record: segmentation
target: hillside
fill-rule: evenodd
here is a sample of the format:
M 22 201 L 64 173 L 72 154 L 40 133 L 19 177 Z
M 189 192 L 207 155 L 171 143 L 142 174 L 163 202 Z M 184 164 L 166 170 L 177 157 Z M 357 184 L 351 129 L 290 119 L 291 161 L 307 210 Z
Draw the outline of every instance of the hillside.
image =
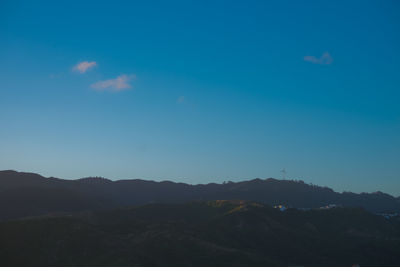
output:
M 212 201 L 210 202 L 194 202 L 183 204 L 151 204 L 139 207 L 99 212 L 86 212 L 68 216 L 50 216 L 12 221 L 0 222 L 0 256 L 5 266 L 293 266 L 350 266 L 355 263 L 364 266 L 395 266 L 400 260 L 400 222 L 397 218 L 388 220 L 359 209 L 339 208 L 328 210 L 317 210 L 303 211 L 292 209 L 282 212 L 259 203 L 242 201 Z
M 316 208 L 330 204 L 342 205 L 346 207 L 361 207 L 372 212 L 400 212 L 400 201 L 390 195 L 379 192 L 375 193 L 364 193 L 358 194 L 349 192 L 339 193 L 325 187 L 310 185 L 300 181 L 278 180 L 270 178 L 220 184 L 192 185 L 167 181 L 159 182 L 140 180 L 123 180 L 113 181 L 102 178 L 87 178 L 75 180 L 66 180 L 55 178 L 46 178 L 36 174 L 11 171 L 0 171 L 0 219 L 9 219 L 53 213 L 71 212 L 107 209 L 151 203 L 180 203 L 190 201 L 204 201 L 222 199 L 232 200 L 239 199 L 253 201 L 271 205 L 284 204 L 291 207 L 302 208 Z

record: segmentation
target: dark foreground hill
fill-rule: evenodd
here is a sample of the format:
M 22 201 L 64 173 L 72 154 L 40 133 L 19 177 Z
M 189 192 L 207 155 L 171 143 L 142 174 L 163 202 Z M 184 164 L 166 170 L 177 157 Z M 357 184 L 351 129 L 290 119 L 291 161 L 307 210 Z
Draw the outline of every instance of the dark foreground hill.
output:
M 139 207 L 97 212 L 86 212 L 73 215 L 40 217 L 0 222 L 0 257 L 2 266 L 244 266 L 351 266 L 356 263 L 362 266 L 397 266 L 400 261 L 400 221 L 396 218 L 387 219 L 356 208 L 336 208 L 328 210 L 313 210 L 305 211 L 290 209 L 283 212 L 258 203 L 241 201 L 213 201 L 209 202 L 194 202 L 183 204 L 151 204 Z
M 360 207 L 373 212 L 400 212 L 400 200 L 382 192 L 354 194 L 349 192 L 338 193 L 329 188 L 316 186 L 297 181 L 269 179 L 257 179 L 240 182 L 230 182 L 221 184 L 192 185 L 181 183 L 176 183 L 167 181 L 159 182 L 140 180 L 125 180 L 113 181 L 102 178 L 87 178 L 76 180 L 66 180 L 54 178 L 46 178 L 34 173 L 24 173 L 12 171 L 0 171 L 0 219 L 8 219 L 62 212 L 71 212 L 106 209 L 151 203 L 181 203 L 189 201 L 204 201 L 222 199 L 240 199 L 254 201 L 272 205 L 283 204 L 291 207 L 302 208 L 315 208 L 332 204 L 342 205 L 346 207 Z

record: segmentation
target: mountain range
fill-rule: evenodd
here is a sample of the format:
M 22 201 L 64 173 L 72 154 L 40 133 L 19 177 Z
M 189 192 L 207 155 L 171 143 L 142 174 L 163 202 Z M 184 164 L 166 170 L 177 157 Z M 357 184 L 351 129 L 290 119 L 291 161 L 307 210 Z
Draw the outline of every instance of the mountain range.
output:
M 310 209 L 333 204 L 345 207 L 359 207 L 371 212 L 379 213 L 392 212 L 400 212 L 400 199 L 381 192 L 371 193 L 354 193 L 348 192 L 338 193 L 329 188 L 308 184 L 301 181 L 269 179 L 256 179 L 239 182 L 229 182 L 221 184 L 212 183 L 195 185 L 165 181 L 160 182 L 141 180 L 121 180 L 113 181 L 103 178 L 94 177 L 75 180 L 66 180 L 52 177 L 47 178 L 34 173 L 27 173 L 8 170 L 0 172 L 0 220 L 13 219 L 48 214 L 77 212 L 91 210 L 102 210 L 154 203 L 182 203 L 190 201 L 239 200 L 253 201 L 270 205 L 284 205 L 288 207 Z

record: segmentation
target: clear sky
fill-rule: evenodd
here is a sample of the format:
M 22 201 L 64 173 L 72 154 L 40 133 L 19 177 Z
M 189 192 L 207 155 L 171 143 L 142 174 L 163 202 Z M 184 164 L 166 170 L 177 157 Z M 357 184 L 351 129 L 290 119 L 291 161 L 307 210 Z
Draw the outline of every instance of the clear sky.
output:
M 101 176 L 113 179 L 137 178 L 198 183 L 233 181 L 255 178 L 280 177 L 282 168 L 286 168 L 288 178 L 331 187 L 339 191 L 370 192 L 380 190 L 398 196 L 400 190 L 400 2 L 394 1 L 216 1 L 32 1 L 2 0 L 0 5 L 0 169 L 38 172 L 43 175 L 70 179 L 88 176 Z

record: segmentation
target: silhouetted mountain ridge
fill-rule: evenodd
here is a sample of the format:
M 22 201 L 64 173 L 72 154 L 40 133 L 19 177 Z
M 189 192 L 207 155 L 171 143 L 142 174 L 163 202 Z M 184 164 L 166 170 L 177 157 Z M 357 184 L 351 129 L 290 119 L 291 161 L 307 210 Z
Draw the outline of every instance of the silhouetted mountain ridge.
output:
M 52 177 L 46 178 L 37 174 L 12 171 L 0 171 L 0 219 L 15 218 L 57 212 L 72 212 L 99 209 L 106 209 L 151 203 L 177 203 L 191 201 L 205 201 L 223 199 L 231 200 L 236 199 L 254 201 L 271 205 L 283 204 L 294 208 L 316 208 L 332 204 L 354 207 L 360 207 L 373 212 L 400 212 L 400 199 L 381 192 L 359 194 L 348 192 L 338 193 L 329 188 L 307 184 L 301 181 L 279 180 L 271 178 L 265 179 L 256 179 L 238 182 L 228 182 L 221 184 L 214 183 L 193 185 L 168 181 L 157 182 L 137 179 L 112 181 L 101 177 L 91 177 L 74 180 L 65 180 Z

